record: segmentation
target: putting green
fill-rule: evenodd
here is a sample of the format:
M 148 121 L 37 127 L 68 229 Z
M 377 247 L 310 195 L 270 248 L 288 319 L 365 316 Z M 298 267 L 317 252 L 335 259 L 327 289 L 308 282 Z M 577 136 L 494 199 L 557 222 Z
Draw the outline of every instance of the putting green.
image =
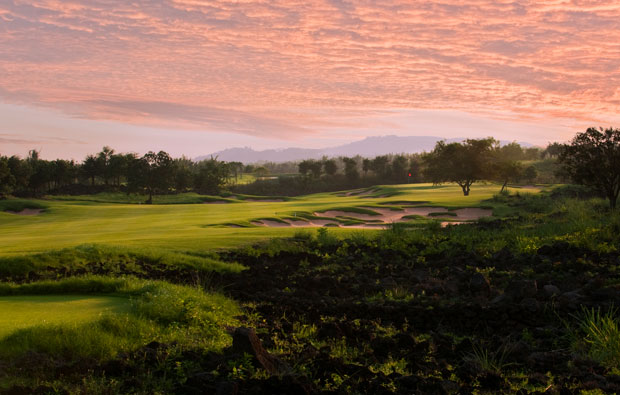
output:
M 37 325 L 52 324 L 81 323 L 95 320 L 105 313 L 121 313 L 130 311 L 130 303 L 128 298 L 124 297 L 83 295 L 40 295 L 32 296 L 6 296 L 0 297 L 0 339 L 17 330 Z
M 67 197 L 62 200 L 47 200 L 42 202 L 47 208 L 41 215 L 23 216 L 0 212 L 0 256 L 31 253 L 71 247 L 83 244 L 98 244 L 194 251 L 233 247 L 267 238 L 293 235 L 299 228 L 284 228 L 252 227 L 249 222 L 258 218 L 271 218 L 294 217 L 299 213 L 319 212 L 346 207 L 383 207 L 387 205 L 408 202 L 418 205 L 450 208 L 479 207 L 483 202 L 499 192 L 500 187 L 496 184 L 474 184 L 470 196 L 463 196 L 461 188 L 454 184 L 435 186 L 431 184 L 405 184 L 375 187 L 360 191 L 335 193 L 325 193 L 296 197 L 286 201 L 243 201 L 225 204 L 160 204 L 148 205 L 96 202 Z M 174 198 L 182 202 L 190 198 L 196 200 L 196 195 L 167 196 L 168 201 Z M 213 226 L 224 223 L 245 225 L 250 227 L 221 227 Z M 359 229 L 333 229 L 337 233 L 359 232 Z

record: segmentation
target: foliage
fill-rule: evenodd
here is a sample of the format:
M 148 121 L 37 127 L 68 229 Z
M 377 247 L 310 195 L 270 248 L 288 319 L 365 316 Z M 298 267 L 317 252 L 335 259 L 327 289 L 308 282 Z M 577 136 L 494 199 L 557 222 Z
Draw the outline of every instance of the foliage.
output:
M 618 309 L 611 308 L 605 312 L 600 311 L 600 307 L 596 309 L 592 308 L 590 309 L 583 307 L 580 315 L 576 317 L 578 322 L 578 333 L 575 337 L 576 341 L 574 345 L 578 350 L 584 348 L 587 355 L 594 360 L 609 368 L 620 369 L 620 322 L 618 318 Z
M 492 171 L 493 147 L 496 143 L 494 139 L 488 138 L 479 140 L 469 139 L 462 143 L 453 143 L 447 144 L 442 141 L 438 142 L 434 150 L 423 157 L 427 167 L 426 174 L 434 183 L 451 182 L 456 182 L 462 189 L 464 196 L 469 196 L 471 185 L 475 182 L 489 177 Z
M 609 200 L 609 204 L 612 209 L 616 207 L 617 198 L 620 192 L 620 129 L 609 128 L 605 129 L 588 128 L 585 132 L 579 134 L 572 140 L 570 145 L 566 145 L 559 156 L 559 160 L 562 164 L 564 170 L 575 182 L 592 187 Z

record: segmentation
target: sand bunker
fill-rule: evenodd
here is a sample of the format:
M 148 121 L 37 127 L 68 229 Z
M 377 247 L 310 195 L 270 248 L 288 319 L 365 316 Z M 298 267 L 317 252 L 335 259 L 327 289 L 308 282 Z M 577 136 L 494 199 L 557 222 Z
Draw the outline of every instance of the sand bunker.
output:
M 488 209 L 474 208 L 467 208 L 450 211 L 448 209 L 440 207 L 409 207 L 402 210 L 392 210 L 388 208 L 364 207 L 379 213 L 381 215 L 373 215 L 337 210 L 330 210 L 323 212 L 318 212 L 314 215 L 333 218 L 342 217 L 348 217 L 366 221 L 371 220 L 378 220 L 384 223 L 400 222 L 409 220 L 404 216 L 417 215 L 428 218 L 430 213 L 446 213 L 446 217 L 454 218 L 456 220 L 449 222 L 467 221 L 476 220 L 482 217 L 492 216 L 492 210 Z M 441 215 L 435 215 L 432 217 L 441 217 Z
M 473 221 L 483 217 L 487 217 L 492 215 L 492 209 L 472 208 L 464 208 L 451 211 L 445 208 L 439 207 L 409 207 L 402 210 L 393 210 L 389 208 L 365 207 L 379 213 L 379 215 L 372 215 L 339 210 L 330 210 L 323 212 L 315 212 L 314 215 L 321 217 L 334 218 L 335 220 L 323 219 L 311 219 L 307 221 L 299 220 L 290 220 L 282 222 L 271 220 L 262 220 L 252 221 L 251 223 L 258 226 L 275 227 L 321 227 L 326 226 L 347 228 L 348 229 L 383 229 L 387 227 L 392 223 L 409 221 L 411 219 L 403 217 L 414 215 L 430 218 L 450 218 L 450 220 L 442 221 L 440 226 L 456 225 L 461 224 L 467 221 Z M 344 217 L 353 218 L 362 221 L 372 221 L 372 223 L 361 223 L 349 225 L 345 225 L 336 221 L 336 219 Z M 431 213 L 438 215 L 430 216 Z M 445 212 L 445 216 L 440 215 Z
M 24 216 L 32 216 L 41 214 L 43 210 L 41 209 L 34 209 L 28 208 L 20 211 L 14 211 L 8 210 L 5 212 L 12 214 Z

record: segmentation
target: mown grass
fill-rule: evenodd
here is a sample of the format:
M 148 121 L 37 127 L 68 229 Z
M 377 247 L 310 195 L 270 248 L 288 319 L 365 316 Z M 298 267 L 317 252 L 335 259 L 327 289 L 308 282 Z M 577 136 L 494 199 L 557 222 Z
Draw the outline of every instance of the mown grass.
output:
M 43 353 L 55 358 L 95 358 L 101 360 L 111 358 L 119 353 L 134 350 L 152 341 L 174 343 L 183 348 L 197 348 L 203 350 L 219 350 L 230 344 L 230 337 L 225 330 L 226 326 L 235 325 L 239 309 L 236 303 L 220 294 L 205 292 L 197 288 L 170 284 L 162 281 L 151 281 L 132 278 L 115 278 L 100 276 L 86 276 L 54 281 L 43 281 L 20 285 L 5 283 L 0 284 L 0 295 L 38 295 L 40 303 L 52 295 L 106 295 L 129 298 L 132 305 L 128 312 L 108 312 L 89 322 L 84 323 L 72 321 L 53 324 L 36 324 L 26 328 L 17 329 L 22 326 L 17 320 L 13 332 L 0 340 L 0 359 L 16 358 L 29 352 Z M 81 314 L 78 308 L 73 314 Z
M 392 198 L 374 198 L 366 196 L 336 196 L 330 193 L 309 195 L 282 202 L 259 202 L 241 201 L 236 204 L 156 204 L 152 205 L 96 202 L 88 199 L 99 199 L 99 194 L 92 197 L 66 197 L 61 200 L 47 200 L 39 202 L 49 207 L 44 215 L 30 216 L 19 216 L 0 212 L 0 228 L 3 236 L 0 240 L 0 256 L 41 252 L 92 243 L 133 247 L 159 248 L 181 251 L 200 251 L 234 247 L 255 242 L 262 239 L 292 236 L 295 230 L 290 228 L 251 227 L 239 228 L 225 228 L 210 226 L 227 223 L 247 224 L 251 219 L 293 216 L 297 213 L 325 211 L 335 208 L 355 209 L 361 207 L 380 206 L 400 201 L 429 201 L 429 205 L 448 208 L 477 207 L 493 197 L 500 187 L 494 184 L 475 185 L 470 196 L 465 198 L 457 185 L 405 184 L 400 186 L 378 187 L 379 190 L 398 191 L 399 195 Z M 155 197 L 163 199 L 177 199 L 195 202 L 204 198 L 194 194 Z M 500 201 L 491 204 L 499 214 L 514 215 L 515 211 L 504 209 L 505 203 Z M 339 235 L 351 235 L 352 229 L 336 229 Z
M 8 296 L 0 297 L 0 339 L 18 329 L 26 328 L 35 325 L 74 324 L 97 320 L 102 313 L 120 313 L 129 312 L 129 298 L 121 297 L 82 295 L 23 295 L 21 296 Z

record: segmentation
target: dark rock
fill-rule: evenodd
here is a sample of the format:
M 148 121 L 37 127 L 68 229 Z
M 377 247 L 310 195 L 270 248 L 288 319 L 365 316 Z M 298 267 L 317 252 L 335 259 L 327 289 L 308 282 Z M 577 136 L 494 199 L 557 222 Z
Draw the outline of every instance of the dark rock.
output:
M 509 283 L 505 290 L 504 294 L 508 296 L 511 300 L 516 302 L 520 301 L 525 298 L 534 298 L 536 295 L 538 290 L 536 280 L 517 280 Z
M 263 348 L 261 343 L 255 332 L 252 328 L 242 327 L 236 329 L 233 335 L 233 352 L 240 355 L 247 354 L 252 356 L 255 364 L 257 364 L 271 374 L 284 374 L 290 372 L 290 368 L 276 357 L 270 354 Z
M 459 384 L 453 381 L 448 380 L 444 380 L 441 382 L 441 386 L 446 393 L 451 394 L 457 393 L 460 387 Z
M 511 303 L 511 299 L 508 295 L 504 294 L 500 294 L 494 298 L 490 301 L 491 304 L 497 306 L 505 306 Z
M 526 298 L 521 301 L 520 305 L 526 310 L 532 313 L 537 312 L 539 309 L 539 304 L 537 300 L 533 298 Z
M 565 365 L 568 359 L 564 353 L 558 352 L 535 352 L 529 355 L 528 360 L 529 364 L 536 369 L 553 371 L 558 369 L 562 364 Z
M 239 392 L 239 387 L 237 383 L 235 382 L 223 382 L 219 384 L 217 388 L 216 395 L 237 395 Z
M 390 277 L 386 277 L 381 280 L 381 285 L 385 288 L 386 288 L 390 289 L 395 287 L 398 285 L 394 278 Z
M 561 306 L 576 309 L 584 298 L 578 291 L 569 291 L 571 292 L 566 292 L 562 294 L 557 298 Z
M 484 275 L 480 273 L 476 273 L 472 275 L 469 284 L 469 289 L 471 293 L 475 296 L 479 296 L 488 297 L 490 293 L 490 283 L 488 279 Z
M 404 349 L 412 349 L 414 348 L 416 344 L 415 340 L 410 334 L 406 333 L 399 333 L 394 336 L 395 340 L 396 341 L 399 348 Z
M 548 284 L 543 287 L 543 291 L 544 290 L 546 296 L 550 298 L 560 295 L 561 293 L 560 289 L 556 286 L 551 284 Z

